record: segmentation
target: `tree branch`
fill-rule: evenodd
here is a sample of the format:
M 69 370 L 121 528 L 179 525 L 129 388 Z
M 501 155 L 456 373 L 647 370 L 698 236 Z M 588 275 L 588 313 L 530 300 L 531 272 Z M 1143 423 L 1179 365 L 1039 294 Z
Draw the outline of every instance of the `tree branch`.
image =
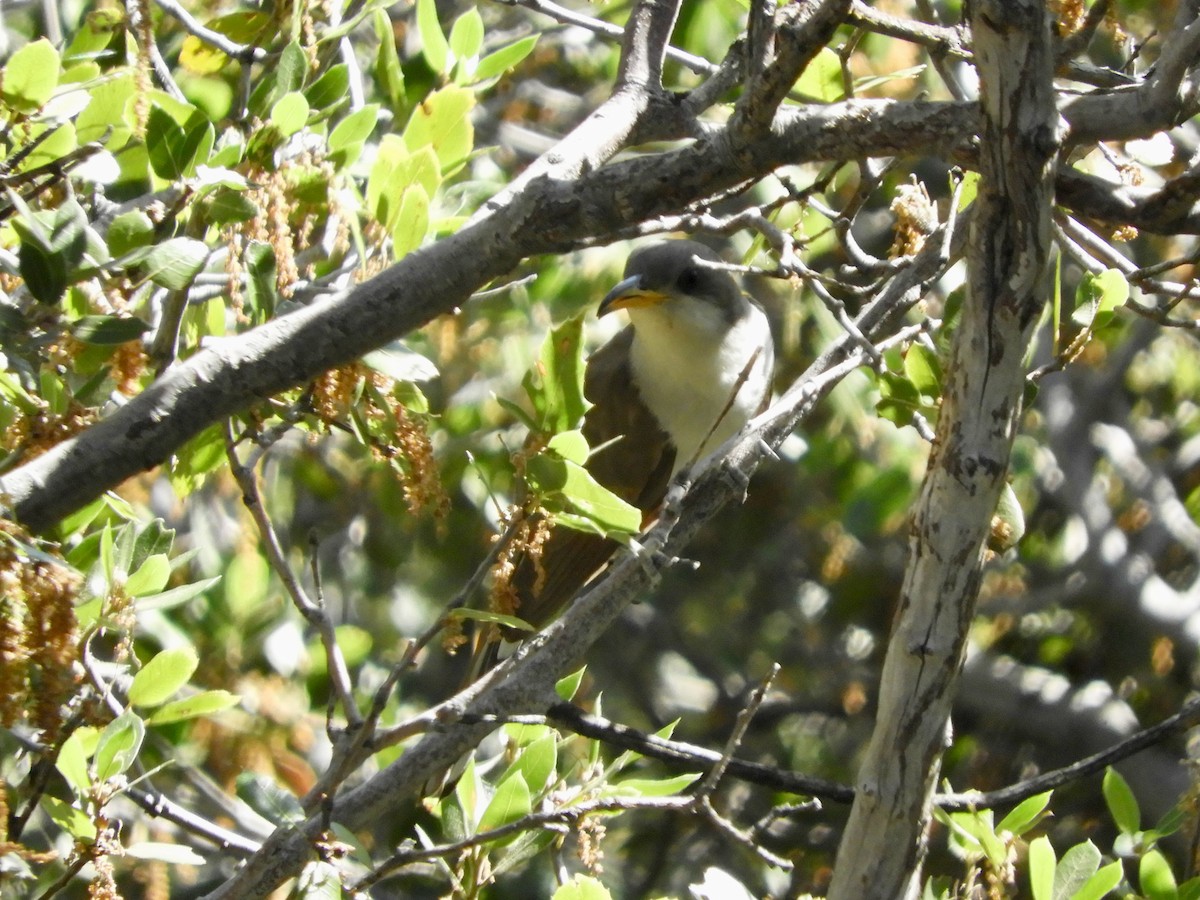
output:
M 977 597 L 984 542 L 1004 481 L 1021 408 L 1024 352 L 1044 296 L 1044 276 L 1050 248 L 1053 162 L 1058 148 L 1050 27 L 1045 5 L 1035 0 L 979 0 L 971 6 L 974 53 L 981 84 L 980 178 L 968 252 L 968 296 L 956 334 L 937 434 L 911 531 L 909 563 L 903 583 L 899 613 L 882 672 L 877 722 L 856 786 L 856 799 L 840 844 L 829 900 L 917 898 L 920 894 L 926 835 L 951 705 Z

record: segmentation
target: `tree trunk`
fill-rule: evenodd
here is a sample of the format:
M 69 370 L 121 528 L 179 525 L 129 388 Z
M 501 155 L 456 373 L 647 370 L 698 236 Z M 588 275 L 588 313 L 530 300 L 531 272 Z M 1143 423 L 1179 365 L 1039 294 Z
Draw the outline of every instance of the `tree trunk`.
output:
M 1021 408 L 1025 351 L 1043 300 L 1051 231 L 1052 181 L 1059 129 L 1052 85 L 1053 57 L 1049 16 L 1041 0 L 975 0 L 971 18 L 981 94 L 980 177 L 968 249 L 969 295 L 954 342 L 937 433 L 912 526 L 909 564 L 881 681 L 878 721 L 856 786 L 856 800 L 840 847 L 829 900 L 919 897 L 931 798 L 948 736 L 948 717 L 977 595 L 985 538 L 1002 489 Z

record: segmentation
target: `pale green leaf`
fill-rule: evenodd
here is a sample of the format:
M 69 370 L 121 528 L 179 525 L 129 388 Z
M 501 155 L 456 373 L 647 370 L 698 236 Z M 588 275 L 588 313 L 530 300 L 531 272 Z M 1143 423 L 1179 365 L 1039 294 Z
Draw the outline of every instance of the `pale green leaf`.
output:
M 17 49 L 9 58 L 3 69 L 0 85 L 0 98 L 9 106 L 23 113 L 34 112 L 49 100 L 59 82 L 60 60 L 58 52 L 47 38 L 40 38 Z
M 473 147 L 474 134 L 470 114 L 475 102 L 474 92 L 458 85 L 449 85 L 428 95 L 414 111 L 404 131 L 404 142 L 411 152 L 415 152 L 426 146 L 434 148 L 443 173 L 456 168 L 467 158 Z
M 485 80 L 503 74 L 515 66 L 532 52 L 538 40 L 539 35 L 531 35 L 499 49 L 483 57 L 475 68 L 474 77 L 478 80 Z
M 1052 792 L 1048 791 L 1028 798 L 1020 803 L 1003 818 L 997 826 L 997 833 L 1006 831 L 1018 836 L 1022 834 L 1043 818 L 1043 814 L 1051 798 Z
M 417 25 L 422 44 L 422 53 L 435 74 L 442 74 L 448 70 L 450 62 L 450 49 L 438 20 L 435 0 L 417 0 Z
M 157 861 L 175 865 L 185 865 L 200 866 L 206 863 L 205 858 L 189 847 L 181 845 L 162 842 L 144 841 L 129 846 L 125 851 L 125 855 L 136 859 Z
M 1053 849 L 1047 837 L 1042 836 L 1029 843 L 1028 861 L 1030 888 L 1034 900 L 1053 900 L 1054 874 L 1057 860 Z
M 1158 849 L 1150 849 L 1143 854 L 1139 863 L 1139 883 L 1142 894 L 1149 900 L 1176 900 L 1178 893 L 1177 883 L 1169 863 Z
M 571 880 L 559 886 L 552 896 L 550 900 L 612 900 L 612 896 L 605 886 L 597 879 L 589 875 L 576 874 Z
M 186 685 L 198 666 L 199 660 L 196 650 L 189 645 L 169 649 L 159 652 L 135 675 L 129 691 L 129 701 L 132 706 L 149 707 L 160 706 Z
M 1131 834 L 1140 830 L 1141 814 L 1137 800 L 1127 782 L 1116 770 L 1110 767 L 1106 770 L 1102 785 L 1103 796 L 1114 821 L 1122 833 Z
M 479 832 L 488 831 L 516 821 L 530 813 L 532 800 L 529 788 L 522 775 L 517 771 L 498 785 L 479 822 Z
M 302 129 L 306 124 L 310 109 L 308 101 L 304 94 L 298 91 L 292 91 L 280 98 L 272 107 L 269 118 L 270 122 L 276 126 L 284 137 L 288 137 Z
M 128 709 L 105 727 L 95 753 L 95 768 L 97 780 L 103 782 L 128 770 L 135 760 L 144 738 L 145 725 L 142 718 Z
M 159 593 L 165 586 L 169 578 L 171 570 L 170 562 L 165 554 L 156 554 L 146 559 L 137 570 L 128 577 L 125 586 L 126 591 L 130 596 L 139 597 Z
M 143 263 L 146 276 L 155 283 L 172 290 L 184 290 L 188 288 L 196 276 L 203 269 L 208 257 L 209 249 L 202 241 L 181 237 L 166 241 L 152 248 Z
M 796 90 L 801 94 L 821 102 L 834 102 L 843 99 L 844 88 L 841 59 L 832 49 L 825 47 L 820 50 L 801 75 L 796 85 Z
M 1082 887 L 1071 896 L 1068 900 L 1100 900 L 1111 892 L 1120 884 L 1124 877 L 1123 867 L 1120 861 L 1114 861 L 1098 870 Z
M 410 184 L 403 190 L 395 223 L 391 232 L 394 257 L 399 259 L 420 247 L 429 229 L 430 213 L 430 197 L 419 184 Z
M 1101 854 L 1091 841 L 1086 841 L 1069 848 L 1060 860 L 1055 872 L 1053 896 L 1054 900 L 1068 900 L 1091 879 L 1098 869 L 1101 861 Z
M 211 690 L 201 692 L 189 697 L 167 703 L 159 707 L 146 721 L 151 725 L 162 725 L 174 722 L 209 716 L 237 705 L 241 697 L 224 690 Z

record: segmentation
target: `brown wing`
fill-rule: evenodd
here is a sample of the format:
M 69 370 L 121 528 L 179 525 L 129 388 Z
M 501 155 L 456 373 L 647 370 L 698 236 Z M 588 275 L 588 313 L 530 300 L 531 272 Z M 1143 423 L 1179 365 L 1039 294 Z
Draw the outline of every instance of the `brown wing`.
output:
M 594 404 L 585 416 L 583 431 L 591 447 L 604 447 L 590 456 L 587 467 L 596 480 L 650 517 L 657 511 L 668 487 L 676 450 L 649 409 L 643 404 L 633 381 L 629 355 L 634 332 L 629 326 L 589 357 L 585 378 L 585 395 Z M 514 583 L 522 602 L 516 614 L 539 628 L 555 616 L 607 561 L 619 544 L 604 538 L 560 527 L 554 530 L 544 546 L 541 563 L 546 577 L 539 591 L 535 592 L 536 570 L 531 561 L 523 560 L 514 574 Z

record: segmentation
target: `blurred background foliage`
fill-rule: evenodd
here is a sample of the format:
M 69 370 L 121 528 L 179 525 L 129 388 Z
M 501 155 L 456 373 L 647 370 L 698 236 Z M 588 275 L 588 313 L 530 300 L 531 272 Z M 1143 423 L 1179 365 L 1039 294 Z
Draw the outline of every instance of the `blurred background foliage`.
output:
M 3 6 L 0 258 L 3 446 L 11 469 L 148 386 L 158 368 L 378 271 L 408 250 L 451 230 L 605 97 L 616 68 L 616 44 L 526 7 L 501 4 L 186 4 L 189 15 L 245 49 L 245 64 L 194 35 L 174 7 L 68 1 Z M 954 789 L 991 789 L 1078 758 L 1179 709 L 1196 681 L 1200 487 L 1197 351 L 1189 300 L 1173 312 L 1190 327 L 1168 328 L 1127 311 L 1089 312 L 1080 264 L 1065 252 L 1058 271 L 1062 322 L 1044 322 L 1030 365 L 1045 365 L 1090 327 L 1069 364 L 1038 379 L 1010 472 L 1026 525 L 1020 544 L 990 561 L 944 777 Z M 632 607 L 593 651 L 578 701 L 630 725 L 720 749 L 749 693 L 775 661 L 783 667 L 739 755 L 850 784 L 871 726 L 878 672 L 905 564 L 908 516 L 928 455 L 910 413 L 937 417 L 937 381 L 923 385 L 898 352 L 885 375 L 865 370 L 850 376 L 752 484 L 745 506 L 727 511 L 687 550 L 699 569 L 671 571 L 655 595 Z M 525 430 L 500 401 L 522 402 L 521 382 L 551 325 L 590 310 L 618 279 L 630 245 L 624 241 L 527 263 L 507 281 L 380 355 L 261 405 L 236 424 L 237 433 L 262 442 L 263 499 L 294 571 L 319 584 L 364 703 L 412 639 L 433 623 L 486 556 L 516 489 L 512 459 Z M 148 473 L 63 523 L 55 536 L 74 579 L 67 592 L 101 673 L 116 680 L 164 650 L 191 646 L 198 662 L 188 690 L 236 694 L 236 708 L 153 725 L 137 748 L 143 771 L 173 760 L 156 778 L 159 790 L 222 819 L 237 792 L 265 815 L 263 793 L 306 794 L 330 755 L 324 720 L 331 690 L 324 652 L 273 571 L 229 471 L 222 432 L 214 429 L 180 452 L 168 470 Z M 916 177 L 944 211 L 952 179 L 941 159 L 901 159 L 860 197 L 861 169 L 850 163 L 787 169 L 749 195 L 758 204 L 779 200 L 782 180 L 814 190 L 815 204 L 777 203 L 772 219 L 797 237 L 813 270 L 837 274 L 848 259 L 825 211 L 860 204 L 853 237 L 866 252 L 886 258 L 895 238 L 892 199 Z M 722 867 L 756 895 L 783 890 L 789 879 L 690 820 L 662 812 L 613 819 L 591 868 L 617 897 L 683 895 L 707 865 Z M 796 88 L 803 98 L 883 97 L 948 97 L 944 81 L 916 44 L 845 29 Z M 31 705 L 53 662 L 9 695 L 1 768 L 10 812 L 45 795 L 71 803 L 71 787 L 43 774 L 30 742 L 113 718 L 77 669 L 46 732 Z M 798 285 L 750 278 L 776 327 L 781 388 L 841 332 L 826 308 Z M 830 805 L 775 824 L 761 839 L 797 864 L 792 891 L 822 889 L 845 811 Z M 3 896 L 39 895 L 64 873 L 78 831 L 43 812 L 34 814 L 20 841 L 58 859 L 39 868 L 16 852 L 0 883 Z M 1062 847 L 1090 838 L 1108 852 L 1116 834 L 1094 778 L 1060 791 L 1045 830 Z M 1175 4 L 1120 1 L 1089 48 L 1097 65 L 1117 65 L 1172 20 Z M 1157 145 L 1096 149 L 1079 167 L 1161 182 L 1197 149 L 1190 124 Z M 685 3 L 675 46 L 715 62 L 744 29 L 746 6 L 733 0 Z M 404 680 L 383 721 L 398 722 L 452 693 L 465 660 L 432 644 Z M 1164 814 L 1188 787 L 1179 743 L 1129 761 L 1126 775 L 1150 815 Z M 120 891 L 186 897 L 218 882 L 221 868 L 135 867 L 114 857 Z M 498 877 L 489 897 L 549 896 L 554 867 L 540 856 Z M 1141 265 L 1195 254 L 1192 237 L 1125 234 L 1122 249 Z M 427 808 L 412 808 L 361 841 L 378 850 L 412 836 L 414 824 L 443 839 L 448 826 Z M 750 822 L 784 798 L 730 780 L 719 801 Z M 930 291 L 919 314 L 950 322 L 963 272 L 956 266 Z M 432 866 L 406 875 L 388 896 L 437 896 L 449 890 L 446 872 Z M 727 259 L 771 268 L 761 243 L 744 232 L 716 240 Z M 7 565 L 31 566 L 46 549 L 11 529 Z M 166 839 L 168 828 L 131 815 L 122 840 Z M 582 15 L 621 25 L 628 5 L 576 4 Z M 963 877 L 940 834 L 932 872 Z M 699 83 L 695 73 L 672 61 L 667 78 L 682 91 Z M 17 617 L 35 594 L 29 584 L 11 594 L 5 613 Z M 598 346 L 617 324 L 588 320 L 586 345 Z M 103 877 L 89 869 L 61 892 L 76 896 Z M 1191 867 L 1183 841 L 1171 848 L 1180 873 Z M 957 3 L 937 3 L 937 14 L 955 22 Z M 642 762 L 647 778 L 677 774 Z M 162 64 L 179 95 L 153 73 Z

